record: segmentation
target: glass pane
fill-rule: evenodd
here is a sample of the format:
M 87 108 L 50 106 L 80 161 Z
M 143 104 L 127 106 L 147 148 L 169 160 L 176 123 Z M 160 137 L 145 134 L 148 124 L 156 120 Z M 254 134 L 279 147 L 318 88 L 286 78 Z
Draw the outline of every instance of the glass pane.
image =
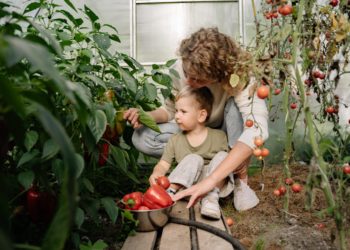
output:
M 235 38 L 239 38 L 238 9 L 238 2 L 224 2 L 208 3 L 203 2 L 201 3 L 176 3 L 154 4 L 138 4 L 136 8 L 136 25 L 137 49 L 136 58 L 141 62 L 163 62 L 176 56 L 176 51 L 181 40 L 186 37 L 191 33 L 202 27 L 218 27 L 220 31 L 229 35 Z

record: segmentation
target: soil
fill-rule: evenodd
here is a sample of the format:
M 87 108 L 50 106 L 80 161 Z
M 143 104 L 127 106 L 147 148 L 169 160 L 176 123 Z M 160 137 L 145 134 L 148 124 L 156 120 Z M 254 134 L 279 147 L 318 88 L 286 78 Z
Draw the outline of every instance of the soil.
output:
M 274 195 L 273 191 L 282 185 L 284 180 L 282 175 L 283 171 L 281 166 L 272 166 L 264 169 L 263 174 L 259 171 L 249 177 L 249 185 L 256 193 L 261 202 L 254 208 L 240 213 L 233 208 L 232 197 L 226 198 L 222 203 L 223 212 L 225 216 L 233 218 L 234 223 L 230 228 L 233 236 L 237 239 L 248 249 L 292 250 L 297 249 L 320 249 L 324 250 L 329 249 L 339 249 L 337 240 L 335 224 L 332 218 L 325 215 L 321 216 L 327 207 L 323 194 L 321 190 L 316 190 L 313 204 L 310 210 L 305 209 L 306 199 L 305 188 L 299 193 L 293 193 L 287 186 L 287 193 L 283 196 L 278 196 Z M 308 175 L 308 165 L 291 166 L 292 177 L 294 181 L 304 185 Z M 289 207 L 287 212 L 283 207 L 283 204 L 286 200 L 289 195 Z M 347 235 L 348 249 L 350 249 L 350 234 L 348 227 Z M 265 184 L 264 185 L 263 191 L 261 183 Z

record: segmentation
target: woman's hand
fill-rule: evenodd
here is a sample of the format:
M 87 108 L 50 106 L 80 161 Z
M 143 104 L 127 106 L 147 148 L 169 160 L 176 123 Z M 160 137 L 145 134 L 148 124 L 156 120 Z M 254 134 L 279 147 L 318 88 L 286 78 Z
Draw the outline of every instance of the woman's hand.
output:
M 124 112 L 123 118 L 128 121 L 132 125 L 134 129 L 139 128 L 142 126 L 142 125 L 139 120 L 139 110 L 136 108 L 131 108 Z
M 173 198 L 174 202 L 175 201 L 182 199 L 183 197 L 190 196 L 190 199 L 187 205 L 187 208 L 189 208 L 196 204 L 198 200 L 200 200 L 202 197 L 215 188 L 216 184 L 215 180 L 214 182 L 210 177 L 207 177 L 200 182 L 195 185 L 191 186 L 190 188 L 186 189 L 175 194 Z

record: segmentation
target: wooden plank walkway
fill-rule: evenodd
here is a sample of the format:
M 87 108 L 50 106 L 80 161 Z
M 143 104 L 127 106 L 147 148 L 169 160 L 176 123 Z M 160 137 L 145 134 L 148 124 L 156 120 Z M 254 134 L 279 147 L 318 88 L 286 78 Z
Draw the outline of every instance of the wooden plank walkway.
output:
M 233 249 L 232 245 L 223 239 L 215 235 L 200 229 L 190 229 L 190 227 L 173 223 L 169 223 L 161 230 L 150 232 L 138 232 L 134 235 L 128 237 L 121 250 L 188 250 L 192 250 L 196 246 L 195 241 L 198 243 L 198 250 L 231 250 Z M 205 223 L 218 228 L 224 231 L 228 231 L 228 227 L 226 226 L 224 218 L 222 216 L 221 220 L 212 220 L 201 217 L 199 210 L 199 205 L 196 205 L 194 209 L 194 215 L 191 215 L 189 211 L 186 207 L 187 202 L 182 201 L 178 201 L 176 205 L 172 208 L 171 216 L 177 218 L 186 219 L 190 219 Z M 191 218 L 192 216 L 196 218 Z

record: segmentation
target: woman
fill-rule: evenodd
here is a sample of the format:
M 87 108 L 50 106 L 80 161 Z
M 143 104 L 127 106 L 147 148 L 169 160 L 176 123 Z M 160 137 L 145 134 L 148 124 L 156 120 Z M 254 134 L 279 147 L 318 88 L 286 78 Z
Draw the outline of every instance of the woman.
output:
M 207 125 L 214 128 L 221 127 L 227 134 L 230 150 L 228 155 L 225 159 L 211 175 L 192 187 L 176 194 L 173 199 L 178 200 L 185 196 L 191 196 L 187 207 L 192 206 L 196 200 L 211 190 L 232 172 L 238 177 L 237 186 L 235 187 L 234 204 L 237 210 L 246 210 L 257 205 L 259 201 L 254 192 L 247 185 L 247 168 L 254 149 L 254 138 L 260 136 L 265 141 L 268 136 L 268 113 L 264 100 L 258 98 L 255 93 L 256 81 L 252 75 L 252 62 L 250 54 L 242 49 L 228 36 L 219 32 L 217 28 L 203 28 L 182 41 L 179 50 L 181 61 L 176 66 L 181 78 L 173 80 L 175 94 L 186 85 L 196 88 L 205 86 L 210 89 L 214 97 L 213 110 Z M 168 99 L 163 106 L 149 113 L 159 125 L 162 134 L 158 134 L 147 128 L 141 126 L 138 120 L 138 110 L 133 108 L 125 112 L 124 117 L 136 128 L 133 138 L 134 146 L 144 153 L 158 157 L 162 154 L 164 146 L 170 136 L 179 130 L 176 124 L 172 122 L 175 112 L 173 100 Z M 248 128 L 242 125 L 248 119 L 254 120 L 254 126 Z

